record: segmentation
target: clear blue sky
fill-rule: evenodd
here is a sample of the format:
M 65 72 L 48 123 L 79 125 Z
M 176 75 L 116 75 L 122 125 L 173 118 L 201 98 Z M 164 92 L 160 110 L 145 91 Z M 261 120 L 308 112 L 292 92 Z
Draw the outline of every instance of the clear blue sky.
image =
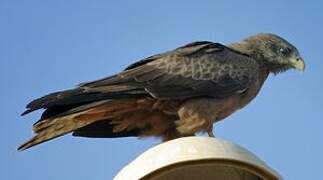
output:
M 128 64 L 145 57 L 177 47 L 196 40 L 206 40 L 227 43 L 233 42 L 258 32 L 270 32 L 279 34 L 298 47 L 307 64 L 305 74 L 292 71 L 276 76 L 270 76 L 259 95 L 250 105 L 218 124 L 215 129 L 217 136 L 238 143 L 258 155 L 287 179 L 322 179 L 323 125 L 323 61 L 322 57 L 323 27 L 322 23 L 323 15 L 322 1 L 273 0 L 269 1 L 254 0 L 248 1 L 176 1 L 170 0 L 156 1 L 146 0 L 136 1 L 70 0 L 40 1 L 30 0 L 0 0 L 0 143 L 0 180 L 21 179 L 44 179 L 48 180 L 67 179 L 86 180 L 90 179 L 103 180 L 111 179 L 122 167 L 141 153 L 160 142 L 154 139 L 139 140 L 135 138 L 115 139 L 89 139 L 67 136 L 20 153 L 15 151 L 17 146 L 32 135 L 31 126 L 39 116 L 40 112 L 23 117 L 19 116 L 28 101 L 53 91 L 71 88 L 78 83 L 110 75 L 121 70 Z

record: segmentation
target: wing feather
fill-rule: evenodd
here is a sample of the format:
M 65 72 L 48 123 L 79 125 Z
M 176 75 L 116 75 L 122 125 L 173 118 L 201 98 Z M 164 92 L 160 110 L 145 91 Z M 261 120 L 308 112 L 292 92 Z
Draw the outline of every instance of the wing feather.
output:
M 257 62 L 247 56 L 218 43 L 204 42 L 195 42 L 168 52 L 149 57 L 131 65 L 122 72 L 112 76 L 95 81 L 80 84 L 78 88 L 74 89 L 50 94 L 35 100 L 28 104 L 26 110 L 23 115 L 38 109 L 45 108 L 45 118 L 63 112 L 80 105 L 108 99 L 125 98 L 140 96 L 152 96 L 156 98 L 167 99 L 177 99 L 190 98 L 200 96 L 209 96 L 219 98 L 228 96 L 235 93 L 241 92 L 249 86 L 256 79 L 259 68 Z
M 195 42 L 166 53 L 151 57 L 147 61 L 143 60 L 139 63 L 114 76 L 109 77 L 101 80 L 83 84 L 81 87 L 95 88 L 106 87 L 113 85 L 125 85 L 143 88 L 154 97 L 164 99 L 177 99 L 190 98 L 200 96 L 207 96 L 219 98 L 225 97 L 241 92 L 250 86 L 257 78 L 259 71 L 259 67 L 257 62 L 244 54 L 238 52 L 218 43 L 204 42 Z

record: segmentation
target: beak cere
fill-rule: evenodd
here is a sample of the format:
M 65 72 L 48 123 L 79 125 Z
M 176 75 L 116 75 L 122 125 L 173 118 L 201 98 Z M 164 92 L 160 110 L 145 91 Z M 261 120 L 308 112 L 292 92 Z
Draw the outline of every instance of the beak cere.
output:
M 302 58 L 298 57 L 297 57 L 295 58 L 294 58 L 291 60 L 292 64 L 293 67 L 298 70 L 303 72 L 305 69 L 305 64 Z

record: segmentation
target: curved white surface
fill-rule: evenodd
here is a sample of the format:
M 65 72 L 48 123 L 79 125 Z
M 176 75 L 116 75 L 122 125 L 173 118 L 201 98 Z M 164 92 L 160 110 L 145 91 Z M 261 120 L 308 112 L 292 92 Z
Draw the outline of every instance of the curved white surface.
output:
M 175 173 L 182 174 L 188 174 L 192 177 L 193 172 L 201 173 L 201 169 L 208 172 L 201 175 L 205 178 L 209 177 L 213 179 L 220 176 L 220 173 L 226 173 L 232 177 L 234 171 L 241 176 L 241 173 L 248 174 L 241 178 L 235 178 L 238 179 L 282 179 L 278 174 L 261 160 L 253 154 L 240 146 L 230 142 L 216 138 L 204 137 L 185 137 L 163 143 L 152 148 L 143 153 L 119 172 L 115 178 L 115 180 L 135 180 L 140 179 L 149 175 L 150 179 L 165 179 L 165 177 L 175 177 Z M 212 169 L 211 171 L 207 171 L 207 168 Z

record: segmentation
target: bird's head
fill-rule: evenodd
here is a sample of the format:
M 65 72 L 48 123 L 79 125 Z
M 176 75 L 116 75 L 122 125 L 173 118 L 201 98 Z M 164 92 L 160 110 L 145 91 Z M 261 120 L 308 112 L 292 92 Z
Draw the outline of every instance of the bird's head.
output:
M 280 72 L 283 72 L 289 69 L 293 68 L 301 71 L 305 71 L 305 63 L 301 57 L 297 48 L 284 39 L 274 34 L 266 33 L 262 33 L 249 37 L 240 43 L 247 45 L 248 49 L 249 49 L 251 54 L 255 56 L 262 56 L 258 59 L 262 59 L 268 67 L 269 71 L 276 74 Z

